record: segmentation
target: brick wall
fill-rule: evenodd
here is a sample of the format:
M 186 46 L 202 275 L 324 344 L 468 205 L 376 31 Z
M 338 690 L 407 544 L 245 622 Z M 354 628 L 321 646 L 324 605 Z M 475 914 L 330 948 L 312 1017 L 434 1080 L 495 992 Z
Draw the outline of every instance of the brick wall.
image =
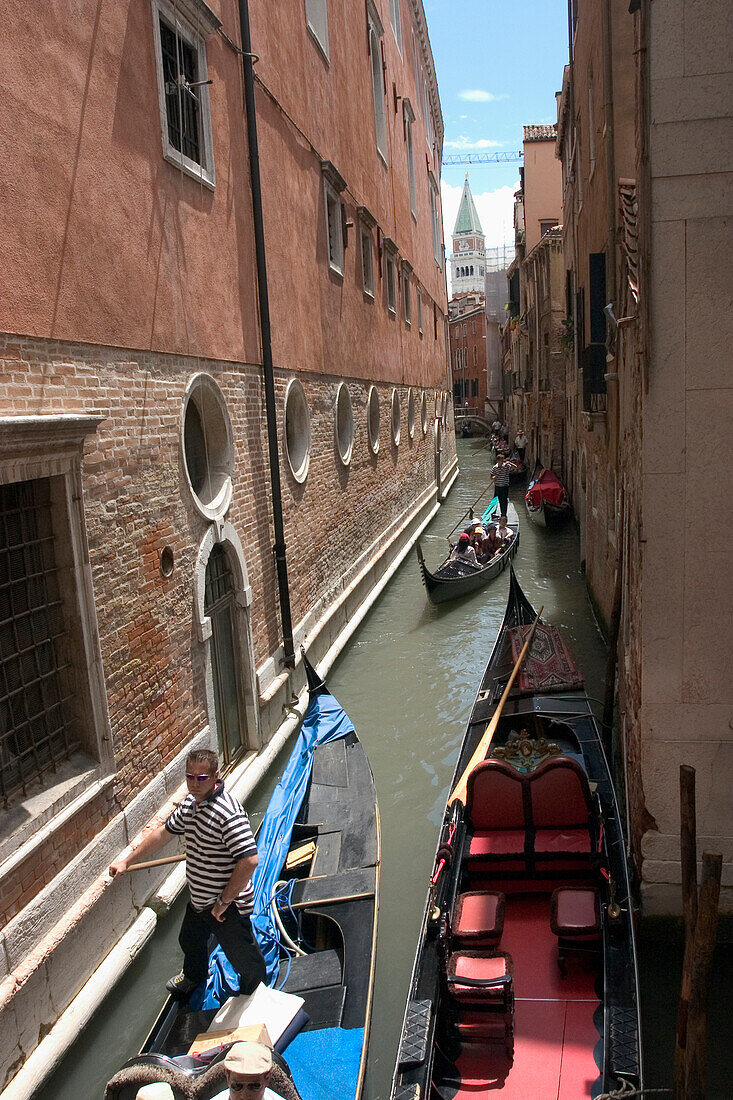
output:
M 258 367 L 147 352 L 141 353 L 4 336 L 0 342 L 0 415 L 98 412 L 106 418 L 86 441 L 82 469 L 85 521 L 116 773 L 110 796 L 93 801 L 19 869 L 20 892 L 15 881 L 0 898 L 6 920 L 13 916 L 114 813 L 124 808 L 209 721 L 205 690 L 205 652 L 193 625 L 193 578 L 198 549 L 210 524 L 195 508 L 184 474 L 180 430 L 185 387 L 193 374 L 204 370 L 216 380 L 225 397 L 235 440 L 232 502 L 227 517 L 242 541 L 252 593 L 251 620 L 255 665 L 260 668 L 281 643 L 274 558 L 266 428 L 261 372 Z M 311 415 L 311 456 L 308 478 L 302 486 L 292 477 L 282 445 L 280 460 L 293 625 L 317 605 L 326 606 L 350 580 L 371 544 L 430 487 L 434 478 L 434 390 L 428 391 L 429 431 L 423 436 L 420 420 L 421 389 L 416 388 L 415 434 L 410 441 L 407 426 L 408 387 L 398 386 L 402 409 L 400 447 L 391 439 L 391 386 L 380 384 L 380 450 L 374 457 L 367 446 L 366 407 L 369 383 L 348 379 L 353 404 L 355 437 L 351 466 L 343 467 L 337 456 L 334 435 L 334 405 L 339 380 L 311 374 L 302 376 Z M 284 392 L 290 376 L 280 372 L 276 380 L 279 438 L 283 439 Z M 160 572 L 160 553 L 165 545 L 173 550 L 174 570 L 168 578 Z M 456 454 L 453 431 L 444 438 L 445 462 Z

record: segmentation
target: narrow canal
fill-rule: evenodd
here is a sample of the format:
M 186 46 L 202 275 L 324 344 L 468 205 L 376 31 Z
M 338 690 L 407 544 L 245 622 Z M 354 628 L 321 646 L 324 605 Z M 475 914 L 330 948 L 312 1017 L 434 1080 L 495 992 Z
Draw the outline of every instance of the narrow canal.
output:
M 378 957 L 369 1063 L 365 1100 L 387 1100 L 410 972 L 439 825 L 467 716 L 504 611 L 508 585 L 506 573 L 482 591 L 457 603 L 436 608 L 428 603 L 419 575 L 415 555 L 411 553 L 328 677 L 329 686 L 351 717 L 368 751 L 377 786 L 382 828 L 382 865 Z M 122 983 L 75 1044 L 43 1095 L 59 1100 L 101 1100 L 107 1079 L 140 1045 L 162 1002 L 164 981 L 179 968 L 177 937 L 181 906 L 167 916 Z M 585 675 L 589 696 L 601 699 L 606 649 L 593 617 L 579 566 L 578 536 L 572 523 L 556 533 L 530 527 L 521 504 L 521 489 L 517 485 L 510 492 L 520 514 L 520 543 L 515 565 L 525 591 L 536 608 L 544 604 L 544 617 L 564 628 L 567 641 Z M 422 538 L 427 564 L 437 565 L 446 549 L 445 535 L 487 485 L 490 455 L 478 440 L 459 441 L 461 473 L 446 502 Z M 253 813 L 265 807 L 271 784 L 256 793 L 248 807 Z M 653 967 L 666 972 L 670 998 L 675 996 L 669 978 L 670 965 L 655 967 L 657 951 L 651 950 Z M 672 1015 L 660 1043 L 664 1054 L 674 1028 Z M 670 1012 L 655 1002 L 655 1019 Z M 659 999 L 661 988 L 651 973 Z

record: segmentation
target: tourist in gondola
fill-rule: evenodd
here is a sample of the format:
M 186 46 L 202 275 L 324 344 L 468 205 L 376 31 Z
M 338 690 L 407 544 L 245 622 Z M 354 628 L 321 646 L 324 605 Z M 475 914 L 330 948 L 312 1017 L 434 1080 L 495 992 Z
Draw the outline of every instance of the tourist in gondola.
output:
M 507 515 L 502 513 L 496 526 L 496 536 L 500 543 L 506 542 L 512 538 L 514 534 L 513 530 L 507 526 Z
M 471 543 L 471 539 L 469 533 L 463 532 L 459 537 L 458 541 L 450 556 L 450 561 L 465 561 L 473 565 L 478 567 L 478 562 L 475 550 Z
M 272 1074 L 272 1054 L 267 1046 L 254 1042 L 235 1042 L 227 1054 L 224 1062 L 225 1072 L 228 1089 L 216 1095 L 212 1100 L 265 1100 L 280 1100 L 278 1095 L 267 1087 Z
M 510 472 L 503 453 L 498 452 L 497 457 L 497 462 L 492 469 L 491 476 L 494 482 L 494 487 L 499 500 L 500 512 L 506 516 L 508 507 Z
M 175 1100 L 175 1095 L 170 1084 L 161 1082 L 154 1082 L 142 1086 L 136 1093 L 135 1100 Z
M 257 851 L 248 818 L 241 805 L 225 789 L 220 777 L 218 755 L 210 750 L 199 750 L 189 754 L 186 761 L 186 780 L 189 793 L 164 822 L 151 827 L 137 846 L 110 866 L 110 875 L 124 873 L 133 861 L 153 853 L 171 840 L 172 835 L 184 835 L 186 840 L 186 873 L 190 896 L 179 935 L 179 942 L 184 953 L 183 970 L 167 983 L 168 992 L 185 998 L 208 976 L 208 940 L 212 934 L 239 975 L 241 993 L 250 994 L 266 977 L 265 963 L 252 931 L 250 920 L 254 896 L 251 879 L 258 862 Z
M 497 538 L 495 525 L 491 524 L 485 531 L 482 543 L 480 559 L 481 563 L 488 563 L 501 548 L 501 540 Z

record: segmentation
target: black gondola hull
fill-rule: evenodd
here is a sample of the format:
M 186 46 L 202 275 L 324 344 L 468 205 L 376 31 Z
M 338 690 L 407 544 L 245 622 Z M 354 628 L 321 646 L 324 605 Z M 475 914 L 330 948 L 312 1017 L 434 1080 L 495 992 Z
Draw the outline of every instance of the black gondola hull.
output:
M 602 907 L 604 928 L 603 956 L 598 981 L 601 1016 L 597 1022 L 600 1041 L 595 1052 L 598 1075 L 593 1094 L 619 1088 L 625 1081 L 637 1089 L 643 1088 L 638 991 L 633 909 L 623 833 L 614 791 L 597 724 L 583 689 L 561 694 L 510 696 L 502 712 L 496 736 L 500 740 L 512 726 L 547 726 L 564 734 L 594 791 L 600 820 L 605 872 L 614 884 L 613 892 Z M 429 889 L 412 973 L 400 1047 L 392 1085 L 391 1100 L 411 1095 L 430 1096 L 444 1069 L 446 996 L 445 991 L 445 959 L 450 947 L 447 918 L 456 892 L 466 831 L 463 806 L 460 801 L 447 809 L 434 862 L 438 882 Z M 464 772 L 492 717 L 513 664 L 506 629 L 530 624 L 536 615 L 511 571 L 510 592 L 504 621 L 481 681 L 458 758 L 451 790 Z M 448 851 L 447 869 L 439 870 Z M 501 1082 L 491 1087 L 501 1093 Z M 438 1090 L 435 1095 L 454 1095 Z M 518 889 L 525 890 L 524 878 Z

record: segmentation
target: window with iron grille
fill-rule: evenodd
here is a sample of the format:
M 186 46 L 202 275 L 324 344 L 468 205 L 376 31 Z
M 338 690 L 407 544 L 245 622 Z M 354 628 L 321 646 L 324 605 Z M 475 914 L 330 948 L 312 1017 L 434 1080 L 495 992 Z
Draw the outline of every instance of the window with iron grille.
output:
M 50 480 L 46 478 L 0 486 L 0 792 L 3 798 L 37 780 L 68 757 L 80 744 L 74 724 L 70 684 L 73 678 L 68 657 L 70 644 L 60 588 L 53 528 Z
M 172 146 L 197 164 L 202 164 L 200 129 L 201 124 L 199 97 L 189 86 L 199 81 L 196 50 L 160 18 L 160 29 L 168 136 Z
M 156 65 L 164 158 L 212 190 L 215 183 L 206 56 L 205 37 L 220 27 L 220 21 L 202 0 L 177 0 L 173 6 L 166 0 L 153 0 Z

